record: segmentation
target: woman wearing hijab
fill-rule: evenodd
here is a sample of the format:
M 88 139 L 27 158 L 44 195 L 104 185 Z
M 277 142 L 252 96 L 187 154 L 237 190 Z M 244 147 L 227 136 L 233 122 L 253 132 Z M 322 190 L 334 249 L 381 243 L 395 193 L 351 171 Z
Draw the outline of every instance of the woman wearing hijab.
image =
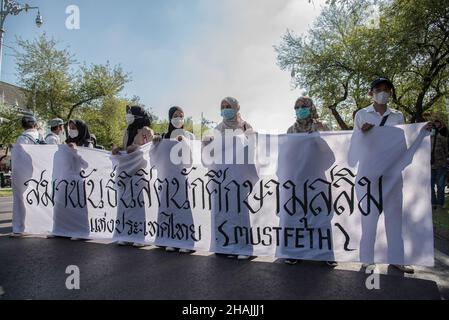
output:
M 68 136 L 66 140 L 67 145 L 74 150 L 77 147 L 94 148 L 89 129 L 87 125 L 84 121 L 76 119 L 77 120 L 68 120 Z M 65 162 L 68 166 L 67 169 L 70 172 L 75 172 L 77 175 L 82 168 L 86 168 L 87 164 L 82 158 L 82 157 L 75 152 L 75 153 L 70 156 L 66 154 Z M 79 230 L 86 231 L 87 221 L 77 219 L 75 223 L 79 225 Z M 75 237 L 71 237 L 71 240 L 79 240 L 82 238 Z M 60 218 L 55 215 L 55 221 Z
M 296 122 L 288 129 L 287 134 L 302 133 L 310 133 L 320 131 L 329 131 L 328 127 L 319 121 L 318 113 L 313 101 L 310 97 L 302 96 L 296 100 L 294 108 L 296 115 Z M 286 259 L 283 261 L 287 264 L 293 265 L 302 261 L 298 259 Z M 330 266 L 333 267 L 337 266 L 337 262 L 333 261 L 329 261 L 325 262 Z
M 240 111 L 240 107 L 239 103 L 235 98 L 231 97 L 227 97 L 222 100 L 221 105 L 221 115 L 223 119 L 218 125 L 215 129 L 223 133 L 227 130 L 237 130 L 239 129 L 245 132 L 252 130 L 252 126 L 241 118 Z
M 182 108 L 177 106 L 174 106 L 170 108 L 168 113 L 169 123 L 168 131 L 160 136 L 156 136 L 153 140 L 154 143 L 158 143 L 163 139 L 175 139 L 181 142 L 185 138 L 188 140 L 195 140 L 195 136 L 190 132 L 185 130 L 184 127 L 185 122 L 184 117 L 184 112 Z M 178 248 L 169 246 L 164 248 L 168 252 L 175 252 L 179 250 L 180 253 L 191 253 L 195 251 L 189 249 L 183 248 Z
M 246 133 L 251 133 L 253 130 L 252 126 L 247 122 L 242 119 L 240 113 L 240 107 L 239 103 L 236 98 L 230 97 L 225 97 L 221 102 L 221 115 L 223 119 L 215 128 L 219 132 L 224 135 L 226 130 L 240 130 Z M 203 140 L 203 144 L 206 145 L 210 143 L 214 138 L 213 136 L 205 136 Z
M 75 146 L 82 147 L 93 148 L 93 144 L 91 138 L 88 127 L 84 121 L 80 120 L 70 120 L 68 123 L 68 137 L 66 143 L 72 146 L 77 145 Z
M 174 106 L 169 109 L 169 127 L 167 132 L 162 135 L 162 139 L 181 139 L 184 137 L 190 140 L 195 140 L 195 136 L 190 132 L 185 130 L 184 127 L 185 122 L 184 117 L 184 112 L 182 108 L 177 106 Z
M 123 137 L 123 148 L 117 147 L 112 149 L 112 155 L 119 155 L 121 150 L 125 150 L 129 154 L 134 152 L 141 146 L 152 141 L 154 136 L 153 130 L 150 128 L 152 119 L 146 110 L 142 106 L 137 105 L 133 106 L 127 106 L 126 121 L 128 126 L 125 130 Z M 132 245 L 136 247 L 143 247 L 144 245 L 140 242 L 118 241 L 118 245 Z M 142 160 L 142 166 L 146 166 L 146 161 Z
M 294 108 L 296 113 L 296 122 L 289 128 L 287 132 L 288 134 L 295 133 L 303 133 L 319 131 L 328 131 L 329 129 L 322 123 L 318 119 L 319 117 L 315 106 L 312 99 L 304 96 L 297 99 L 296 103 Z
M 235 131 L 239 130 L 246 134 L 252 133 L 253 129 L 251 125 L 242 119 L 240 112 L 240 105 L 237 99 L 230 97 L 226 97 L 221 102 L 221 115 L 223 119 L 221 123 L 219 123 L 215 129 L 223 135 L 229 130 Z M 257 182 L 257 173 L 253 164 L 243 164 L 239 167 L 245 166 L 246 170 L 228 171 L 228 177 L 229 179 L 242 182 L 246 180 L 249 181 Z M 239 215 L 233 215 L 231 224 L 238 225 L 250 228 L 250 217 L 249 212 L 242 210 Z M 252 251 L 252 246 L 241 245 L 236 251 L 245 252 L 245 253 L 236 254 L 232 253 L 226 254 L 228 258 L 236 258 L 240 260 L 245 260 L 251 258 L 252 255 L 247 253 Z M 213 212 L 213 225 L 217 226 L 222 222 L 221 220 L 223 215 L 218 212 Z M 212 141 L 214 137 L 207 137 L 204 141 L 206 144 Z M 215 240 L 215 236 L 213 233 L 212 237 L 213 247 L 216 245 Z M 214 168 L 214 170 L 221 167 L 219 166 Z M 240 174 L 237 176 L 234 174 Z
M 127 151 L 130 153 L 136 150 L 138 146 L 145 144 L 153 140 L 153 131 L 150 129 L 152 120 L 150 115 L 145 110 L 142 106 L 136 106 L 127 107 L 126 122 L 128 126 L 125 131 L 123 137 L 123 148 L 118 148 L 120 147 L 113 148 L 112 153 L 113 155 L 117 155 L 122 149 Z

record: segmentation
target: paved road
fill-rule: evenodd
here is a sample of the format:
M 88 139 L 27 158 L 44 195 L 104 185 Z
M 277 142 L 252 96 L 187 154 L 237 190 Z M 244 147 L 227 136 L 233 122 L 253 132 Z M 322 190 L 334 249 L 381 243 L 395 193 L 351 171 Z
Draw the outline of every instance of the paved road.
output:
M 201 252 L 190 255 L 171 254 L 154 247 L 148 247 L 141 249 L 91 241 L 82 242 L 59 238 L 47 239 L 36 237 L 28 237 L 20 239 L 11 239 L 6 234 L 10 232 L 11 214 L 4 199 L 0 201 L 0 299 L 179 299 L 183 300 L 198 299 L 400 299 L 449 299 L 449 261 L 448 242 L 441 239 L 435 239 L 436 253 L 436 268 L 417 268 L 417 272 L 411 276 L 402 274 L 384 265 L 379 266 L 380 276 L 380 290 L 367 290 L 365 284 L 367 275 L 360 270 L 360 264 L 342 264 L 334 270 L 320 263 L 307 262 L 294 266 L 289 266 L 269 258 L 258 258 L 252 261 L 236 261 Z M 65 272 L 68 265 L 78 265 L 80 272 L 81 286 L 80 290 L 67 290 L 65 286 L 66 276 Z

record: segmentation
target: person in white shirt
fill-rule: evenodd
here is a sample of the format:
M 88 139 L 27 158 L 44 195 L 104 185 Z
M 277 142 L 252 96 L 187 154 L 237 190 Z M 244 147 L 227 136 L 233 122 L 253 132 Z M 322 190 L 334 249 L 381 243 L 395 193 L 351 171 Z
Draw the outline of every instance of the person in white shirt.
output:
M 39 133 L 37 129 L 38 126 L 37 121 L 35 117 L 31 115 L 27 115 L 22 118 L 21 123 L 22 127 L 25 131 L 17 138 L 16 143 L 19 144 L 41 144 L 41 141 Z
M 372 97 L 373 101 L 372 105 L 358 111 L 355 116 L 354 123 L 354 130 L 366 133 L 376 126 L 393 126 L 403 124 L 405 123 L 403 114 L 400 111 L 389 108 L 388 103 L 390 98 L 394 93 L 394 85 L 389 79 L 383 78 L 378 78 L 371 83 L 369 95 Z M 410 273 L 414 273 L 414 269 L 410 266 L 400 265 L 392 265 L 403 272 Z M 388 223 L 387 219 L 384 223 Z
M 388 107 L 388 102 L 394 91 L 394 87 L 392 82 L 385 78 L 380 78 L 373 81 L 369 94 L 373 99 L 373 104 L 363 109 L 359 110 L 356 114 L 354 122 L 354 129 L 366 132 L 375 126 L 385 126 L 383 125 L 391 126 L 403 124 L 405 123 L 403 114 L 400 111 L 392 109 Z
M 16 144 L 24 145 L 35 145 L 40 144 L 40 137 L 39 133 L 37 129 L 38 125 L 37 121 L 35 117 L 31 115 L 24 115 L 21 120 L 21 124 L 24 131 L 16 140 Z M 24 211 L 18 210 L 13 213 L 13 232 L 10 237 L 17 238 L 21 237 L 24 235 L 23 231 L 25 227 L 25 216 L 16 212 L 22 212 Z M 23 168 L 23 170 L 29 171 L 31 168 Z M 21 201 L 19 201 L 17 205 L 20 205 Z M 14 179 L 13 181 L 13 189 L 14 187 Z
M 62 119 L 56 118 L 52 119 L 49 123 L 50 129 L 51 127 L 51 132 L 46 136 L 45 140 L 46 144 L 50 144 L 57 145 L 62 144 L 61 134 L 63 133 L 64 127 L 63 128 L 64 123 Z

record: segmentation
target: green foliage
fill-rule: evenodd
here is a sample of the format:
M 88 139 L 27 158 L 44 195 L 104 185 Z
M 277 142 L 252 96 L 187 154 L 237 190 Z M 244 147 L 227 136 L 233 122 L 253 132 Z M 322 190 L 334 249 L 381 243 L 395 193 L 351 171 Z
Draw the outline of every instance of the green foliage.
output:
M 22 133 L 23 129 L 21 127 L 21 116 L 15 108 L 9 108 L 1 104 L 0 105 L 0 118 L 2 118 L 2 122 L 0 124 L 0 145 L 6 146 L 15 143 L 18 136 Z
M 130 79 L 129 74 L 125 73 L 120 66 L 111 66 L 107 63 L 103 65 L 85 65 L 79 66 L 73 55 L 66 49 L 58 49 L 56 40 L 48 39 L 44 33 L 38 39 L 31 41 L 17 39 L 18 49 L 16 53 L 17 57 L 17 72 L 20 85 L 28 90 L 28 107 L 35 110 L 42 119 L 50 119 L 56 117 L 69 120 L 76 111 L 89 104 L 93 104 L 106 97 L 116 96 Z
M 129 101 L 109 96 L 102 100 L 100 105 L 96 107 L 92 106 L 82 109 L 78 112 L 77 117 L 84 120 L 89 127 L 90 132 L 96 136 L 97 140 L 97 144 L 104 146 L 106 149 L 110 150 L 114 146 L 121 146 L 124 132 L 126 128 L 125 116 L 126 112 L 126 107 L 129 103 Z
M 336 118 L 341 117 L 345 123 L 350 123 L 354 111 L 368 105 L 370 101 L 367 95 L 370 82 L 375 78 L 380 76 L 392 79 L 396 86 L 397 94 L 394 98 L 395 107 L 400 108 L 411 122 L 423 120 L 423 113 L 429 110 L 445 96 L 449 93 L 449 3 L 444 0 L 436 0 L 346 1 L 331 1 L 305 36 L 296 36 L 290 30 L 284 35 L 280 45 L 276 47 L 279 67 L 292 73 L 293 86 L 306 89 L 307 93 L 324 106 L 323 115 L 333 114 Z M 378 6 L 379 14 L 378 25 L 374 27 L 370 23 L 373 2 Z

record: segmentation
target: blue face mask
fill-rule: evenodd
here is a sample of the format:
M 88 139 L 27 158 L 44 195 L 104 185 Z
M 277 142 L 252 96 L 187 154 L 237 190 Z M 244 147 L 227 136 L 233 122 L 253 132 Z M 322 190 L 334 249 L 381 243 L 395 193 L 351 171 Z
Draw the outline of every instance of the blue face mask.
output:
M 301 107 L 297 109 L 296 110 L 296 117 L 299 119 L 303 120 L 309 118 L 311 114 L 311 111 L 309 107 L 305 108 Z
M 221 111 L 221 116 L 226 120 L 230 120 L 234 118 L 236 114 L 235 110 L 230 108 L 226 108 Z

